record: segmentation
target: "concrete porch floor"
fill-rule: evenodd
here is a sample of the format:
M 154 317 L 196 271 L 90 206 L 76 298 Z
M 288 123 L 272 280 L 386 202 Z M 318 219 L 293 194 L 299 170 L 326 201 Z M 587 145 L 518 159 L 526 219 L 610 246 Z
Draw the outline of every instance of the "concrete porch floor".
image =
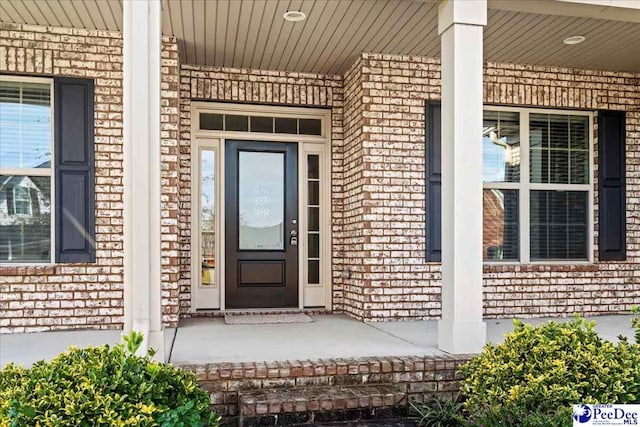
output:
M 445 354 L 437 349 L 437 321 L 384 322 L 364 323 L 342 315 L 313 315 L 314 323 L 243 325 L 226 325 L 223 318 L 200 318 L 184 319 L 177 329 L 167 329 L 166 350 L 172 363 L 183 364 L 230 362 L 251 362 L 343 358 L 394 356 L 420 356 Z M 40 359 L 50 359 L 71 345 L 79 346 L 109 344 L 120 342 L 121 331 L 95 331 L 91 330 L 0 335 L 0 367 L 12 361 L 27 366 Z M 597 322 L 596 330 L 604 338 L 616 341 L 619 334 L 633 338 L 629 314 L 588 318 Z M 514 328 L 511 319 L 486 319 L 488 341 L 496 343 L 501 342 L 505 334 Z M 566 321 L 573 317 L 563 318 L 524 319 L 526 323 L 539 324 L 549 320 Z

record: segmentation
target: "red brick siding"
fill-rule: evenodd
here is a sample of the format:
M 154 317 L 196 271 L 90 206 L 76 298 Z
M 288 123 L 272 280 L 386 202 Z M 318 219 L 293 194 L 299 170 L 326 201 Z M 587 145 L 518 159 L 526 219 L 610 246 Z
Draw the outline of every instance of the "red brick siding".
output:
M 122 36 L 119 32 L 7 24 L 0 25 L 0 73 L 39 76 L 61 76 L 93 78 L 95 82 L 95 101 L 96 239 L 96 264 L 62 264 L 46 266 L 0 266 L 0 332 L 24 332 L 54 329 L 87 328 L 111 329 L 123 327 L 123 253 L 122 86 Z M 163 287 L 165 323 L 173 324 L 177 323 L 177 259 L 175 255 L 177 236 L 177 177 L 178 63 L 176 41 L 170 38 L 163 38 L 162 76 L 163 94 L 162 100 L 163 200 Z
M 424 239 L 424 100 L 440 98 L 440 66 L 436 59 L 371 54 L 363 54 L 361 58 L 364 93 L 364 122 L 362 138 L 363 149 L 365 205 L 369 207 L 364 219 L 364 233 L 371 240 L 363 245 L 370 271 L 364 279 L 367 296 L 365 317 L 371 319 L 416 318 L 432 318 L 440 315 L 440 265 L 424 263 L 423 253 Z M 627 111 L 627 218 L 628 258 L 626 262 L 596 262 L 592 265 L 566 264 L 484 266 L 484 311 L 486 317 L 537 316 L 554 316 L 577 312 L 590 315 L 624 312 L 640 302 L 640 205 L 637 198 L 640 193 L 640 106 L 639 74 L 580 70 L 555 67 L 487 63 L 484 72 L 485 103 L 589 110 L 614 109 Z M 593 186 L 597 190 L 597 169 Z
M 424 178 L 424 100 L 440 98 L 440 67 L 437 59 L 364 53 L 343 77 L 311 74 L 188 66 L 180 66 L 175 39 L 164 38 L 162 58 L 162 297 L 164 323 L 172 325 L 190 310 L 190 99 L 324 107 L 332 108 L 332 167 L 333 309 L 368 320 L 420 318 L 437 318 L 440 314 L 440 264 L 424 263 L 425 219 Z M 123 319 L 122 242 L 122 37 L 117 32 L 0 24 L 0 73 L 95 78 L 97 263 L 28 267 L 0 266 L 0 331 L 9 332 L 75 328 L 121 328 Z M 494 317 L 561 315 L 572 312 L 595 314 L 625 311 L 640 301 L 640 203 L 640 95 L 638 74 L 567 69 L 556 67 L 487 63 L 484 70 L 485 103 L 584 109 L 621 109 L 627 112 L 627 196 L 628 261 L 585 265 L 510 265 L 485 267 L 485 316 Z
M 343 287 L 343 304 L 342 309 L 351 316 L 362 319 L 364 311 L 364 285 L 363 276 L 367 273 L 363 261 L 364 228 L 363 217 L 364 208 L 363 204 L 364 194 L 362 190 L 363 158 L 362 148 L 363 104 L 362 63 L 359 59 L 347 72 L 344 79 L 345 93 L 344 124 L 344 150 L 343 159 L 344 165 L 343 188 L 343 254 L 344 258 Z

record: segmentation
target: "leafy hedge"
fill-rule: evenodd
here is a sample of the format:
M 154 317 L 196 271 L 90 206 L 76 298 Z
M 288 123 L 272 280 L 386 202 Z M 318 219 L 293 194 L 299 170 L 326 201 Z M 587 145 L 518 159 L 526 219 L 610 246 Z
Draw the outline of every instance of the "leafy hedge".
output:
M 465 407 L 471 425 L 498 426 L 565 426 L 571 423 L 572 405 L 578 403 L 640 403 L 640 345 L 631 343 L 623 338 L 616 344 L 599 337 L 594 328 L 595 323 L 578 318 L 566 323 L 549 322 L 536 327 L 515 320 L 515 330 L 499 345 L 487 345 L 483 352 L 464 365 L 461 370 L 464 377 L 460 389 L 466 398 Z M 634 320 L 633 326 L 638 328 L 638 321 Z
M 39 361 L 28 370 L 10 363 L 0 373 L 0 427 L 37 426 L 47 427 L 82 426 L 109 427 L 120 426 L 202 427 L 219 425 L 219 417 L 210 411 L 210 403 L 207 393 L 200 388 L 196 378 L 193 374 L 163 363 L 152 361 L 150 355 L 139 357 L 134 355 L 142 340 L 142 335 L 133 334 L 126 338 L 127 345 L 92 347 L 82 349 L 72 348 L 58 356 L 50 362 Z

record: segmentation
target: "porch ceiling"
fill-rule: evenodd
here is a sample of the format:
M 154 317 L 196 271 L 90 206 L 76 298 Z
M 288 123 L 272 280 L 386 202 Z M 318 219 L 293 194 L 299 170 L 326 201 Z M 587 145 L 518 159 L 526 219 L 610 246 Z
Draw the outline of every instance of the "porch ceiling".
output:
M 179 38 L 186 63 L 207 65 L 342 74 L 360 52 L 378 52 L 435 57 L 440 55 L 440 44 L 437 32 L 437 0 L 163 0 L 163 33 Z M 484 38 L 485 60 L 583 68 L 640 72 L 640 11 L 632 6 L 628 11 L 604 7 L 585 11 L 574 4 L 541 0 L 536 4 L 561 5 L 541 10 L 555 15 L 532 13 L 532 7 L 511 7 L 522 3 L 490 0 L 487 26 Z M 0 3 L 0 21 L 58 26 L 122 30 L 122 0 L 58 0 L 45 2 L 37 0 L 5 0 Z M 286 10 L 301 10 L 307 14 L 307 20 L 295 23 L 285 21 L 282 16 Z M 588 39 L 580 45 L 568 46 L 562 43 L 562 39 L 574 35 L 584 35 Z M 592 18 L 598 16 L 614 17 L 619 20 Z

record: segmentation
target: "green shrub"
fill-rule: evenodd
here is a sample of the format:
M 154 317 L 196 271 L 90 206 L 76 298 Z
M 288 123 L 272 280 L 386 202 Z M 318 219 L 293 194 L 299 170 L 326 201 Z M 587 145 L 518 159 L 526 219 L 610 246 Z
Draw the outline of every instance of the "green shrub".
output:
M 217 426 L 219 418 L 210 411 L 210 403 L 207 393 L 200 388 L 196 378 L 193 374 L 169 365 L 151 361 L 151 355 L 140 357 L 134 355 L 143 337 L 134 333 L 125 339 L 127 345 L 106 346 L 80 349 L 73 348 L 59 355 L 50 362 L 39 361 L 29 369 L 10 364 L 0 371 L 0 427 L 35 426 L 50 427 L 75 426 L 129 426 L 194 427 Z
M 411 407 L 415 415 L 414 417 L 419 427 L 455 427 L 464 425 L 465 419 L 463 412 L 463 404 L 457 396 L 456 400 L 445 400 L 434 398 L 426 402 L 416 401 L 411 402 Z
M 640 346 L 640 307 L 633 307 L 631 311 L 634 316 L 632 318 L 631 323 L 632 327 L 634 330 L 634 335 L 635 343 Z
M 640 403 L 640 347 L 622 340 L 617 344 L 601 339 L 594 330 L 595 323 L 577 318 L 566 323 L 549 322 L 539 326 L 527 325 L 515 320 L 515 331 L 507 335 L 505 341 L 498 345 L 487 345 L 482 353 L 463 366 L 461 371 L 465 378 L 462 382 L 461 389 L 466 398 L 465 406 L 473 425 L 495 426 L 508 425 L 533 426 L 562 426 L 571 422 L 571 406 L 577 403 Z

